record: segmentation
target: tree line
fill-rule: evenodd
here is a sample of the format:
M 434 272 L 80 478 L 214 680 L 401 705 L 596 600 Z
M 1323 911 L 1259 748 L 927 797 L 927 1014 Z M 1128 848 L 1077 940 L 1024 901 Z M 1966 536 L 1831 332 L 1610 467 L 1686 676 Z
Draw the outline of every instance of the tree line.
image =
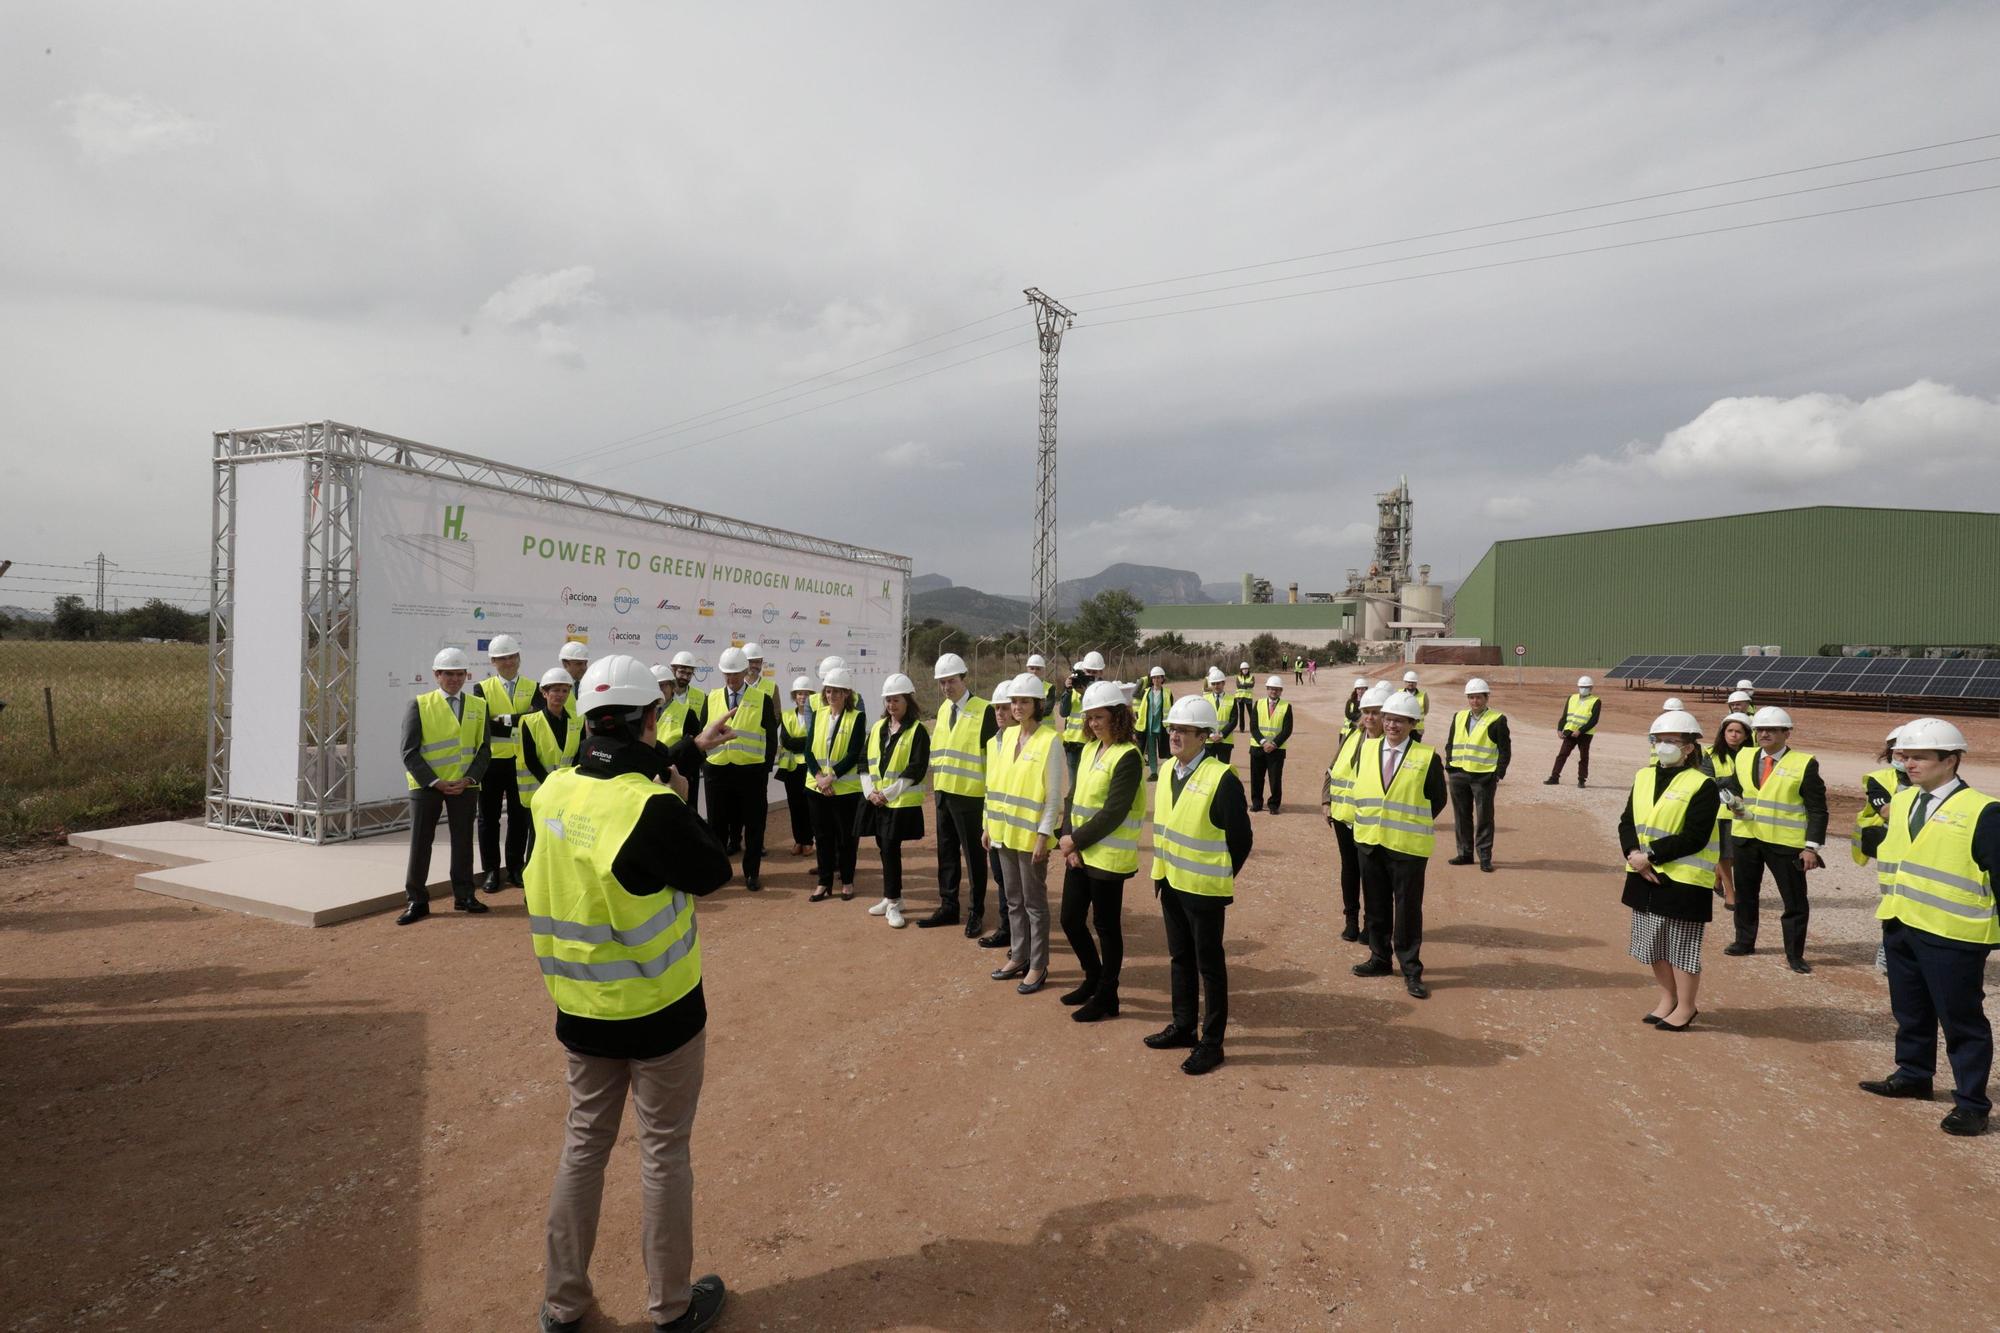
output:
M 57 597 L 50 620 L 16 617 L 0 611 L 0 637 L 16 639 L 126 641 L 149 639 L 191 642 L 208 641 L 208 617 L 206 612 L 191 612 L 156 598 L 118 611 L 101 611 L 88 606 L 81 595 L 66 595 Z

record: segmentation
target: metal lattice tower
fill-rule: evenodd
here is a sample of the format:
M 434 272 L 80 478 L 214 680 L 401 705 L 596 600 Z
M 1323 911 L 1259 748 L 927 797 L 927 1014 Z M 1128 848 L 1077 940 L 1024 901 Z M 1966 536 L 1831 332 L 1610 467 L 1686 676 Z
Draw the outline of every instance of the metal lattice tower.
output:
M 1036 529 L 1033 551 L 1029 638 L 1032 650 L 1054 656 L 1057 619 L 1057 424 L 1058 360 L 1063 334 L 1073 324 L 1074 312 L 1035 288 L 1024 289 L 1035 319 L 1041 356 L 1041 368 Z

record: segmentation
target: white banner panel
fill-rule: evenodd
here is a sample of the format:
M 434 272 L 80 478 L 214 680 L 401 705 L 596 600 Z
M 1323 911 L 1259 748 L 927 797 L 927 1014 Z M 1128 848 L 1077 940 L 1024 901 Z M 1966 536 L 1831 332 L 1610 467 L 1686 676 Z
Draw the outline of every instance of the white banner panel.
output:
M 297 801 L 301 742 L 300 712 L 304 649 L 300 609 L 306 462 L 295 457 L 243 462 L 236 467 L 234 571 L 229 714 L 230 719 L 229 794 L 234 799 L 291 805 Z
M 475 660 L 474 680 L 485 677 L 485 646 L 496 634 L 512 634 L 523 644 L 523 675 L 538 679 L 568 638 L 586 642 L 594 658 L 620 652 L 661 664 L 683 648 L 696 655 L 699 686 L 720 685 L 716 662 L 722 649 L 749 641 L 762 643 L 782 701 L 794 675 L 814 675 L 819 659 L 835 654 L 846 658 L 875 716 L 881 680 L 897 667 L 903 631 L 903 572 L 707 534 L 382 466 L 364 466 L 359 485 L 358 629 L 355 637 L 357 802 L 380 802 L 406 793 L 399 750 L 400 721 L 410 697 L 433 687 L 428 666 L 439 648 L 459 645 Z M 297 546 L 296 497 L 287 518 Z M 291 587 L 292 625 L 296 625 L 296 588 Z

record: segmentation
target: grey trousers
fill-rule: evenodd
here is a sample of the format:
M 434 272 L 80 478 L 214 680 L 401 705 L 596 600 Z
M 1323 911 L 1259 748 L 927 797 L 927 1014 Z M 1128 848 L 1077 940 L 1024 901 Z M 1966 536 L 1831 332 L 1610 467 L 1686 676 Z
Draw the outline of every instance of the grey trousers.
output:
M 1030 970 L 1047 971 L 1050 951 L 1049 908 L 1046 879 L 1047 861 L 1036 862 L 1031 853 L 1002 848 L 999 853 L 1006 904 L 1010 943 L 1010 964 L 1023 964 Z
M 565 1140 L 552 1191 L 547 1221 L 545 1302 L 549 1313 L 562 1321 L 580 1318 L 593 1302 L 588 1270 L 596 1238 L 606 1163 L 619 1132 L 628 1090 L 638 1113 L 643 1216 L 641 1245 L 648 1276 L 649 1316 L 658 1325 L 683 1315 L 691 1301 L 693 1182 L 689 1144 L 704 1072 L 705 1034 L 699 1034 L 675 1051 L 651 1060 L 618 1060 L 567 1053 L 570 1102 Z

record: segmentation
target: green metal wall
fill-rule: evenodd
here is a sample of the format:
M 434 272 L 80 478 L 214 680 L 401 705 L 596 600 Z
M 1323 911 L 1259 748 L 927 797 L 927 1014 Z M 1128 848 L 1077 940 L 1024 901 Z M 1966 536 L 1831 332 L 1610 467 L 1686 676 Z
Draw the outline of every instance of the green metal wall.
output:
M 1954 645 L 2000 643 L 2000 514 L 1835 507 L 1813 507 L 1501 542 L 1491 547 L 1459 591 L 1456 633 L 1508 648 L 1524 642 L 1530 665 L 1606 666 L 1634 653 L 1737 652 L 1746 644 L 1779 644 L 1787 654 L 1814 654 L 1825 643 Z M 1911 552 L 1927 553 L 1918 578 Z

